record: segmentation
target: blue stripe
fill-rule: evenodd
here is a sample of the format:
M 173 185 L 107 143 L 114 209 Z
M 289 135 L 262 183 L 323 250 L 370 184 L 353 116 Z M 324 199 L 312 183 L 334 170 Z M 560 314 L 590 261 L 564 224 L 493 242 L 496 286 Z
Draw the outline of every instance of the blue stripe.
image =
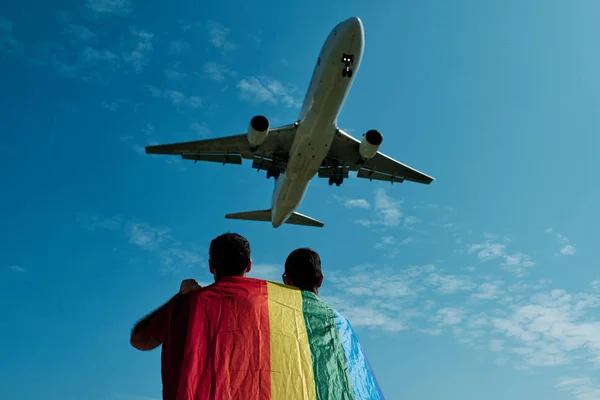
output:
M 336 326 L 337 326 L 345 355 L 356 400 L 385 400 L 378 383 L 373 373 L 369 363 L 363 351 L 357 336 L 350 324 L 341 314 L 334 310 Z

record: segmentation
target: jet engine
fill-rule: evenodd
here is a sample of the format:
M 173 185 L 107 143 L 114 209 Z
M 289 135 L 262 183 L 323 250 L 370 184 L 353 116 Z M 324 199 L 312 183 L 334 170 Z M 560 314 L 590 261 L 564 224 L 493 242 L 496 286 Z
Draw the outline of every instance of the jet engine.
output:
M 376 130 L 370 130 L 365 134 L 364 134 L 359 147 L 359 152 L 361 157 L 365 160 L 372 158 L 378 151 L 383 139 L 381 133 Z
M 250 122 L 248 129 L 248 141 L 252 149 L 256 149 L 266 140 L 269 130 L 269 122 L 267 118 L 263 116 L 258 115 L 253 117 Z

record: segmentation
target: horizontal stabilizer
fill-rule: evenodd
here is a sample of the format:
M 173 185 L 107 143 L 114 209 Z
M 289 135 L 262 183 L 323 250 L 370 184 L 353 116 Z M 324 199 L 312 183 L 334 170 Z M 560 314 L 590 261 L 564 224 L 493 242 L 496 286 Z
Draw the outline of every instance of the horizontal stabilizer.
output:
M 228 214 L 224 218 L 231 219 L 246 220 L 250 221 L 254 221 L 271 222 L 271 209 L 268 210 L 261 210 L 244 212 Z M 323 227 L 325 224 L 317 220 L 296 212 L 294 212 L 288 219 L 285 223 L 289 224 L 306 226 L 319 227 Z
M 294 212 L 285 223 L 290 224 L 309 226 L 318 227 L 323 227 L 324 223 L 312 218 L 296 212 Z
M 271 209 L 267 210 L 261 210 L 244 212 L 229 214 L 226 215 L 225 218 L 230 219 L 246 220 L 253 221 L 261 221 L 266 222 L 271 221 Z

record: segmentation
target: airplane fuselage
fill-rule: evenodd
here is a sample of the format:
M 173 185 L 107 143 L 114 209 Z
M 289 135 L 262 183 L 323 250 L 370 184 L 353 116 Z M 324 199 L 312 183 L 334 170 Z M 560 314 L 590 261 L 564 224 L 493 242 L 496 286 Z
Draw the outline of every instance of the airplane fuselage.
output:
M 358 70 L 364 50 L 364 29 L 359 18 L 354 17 L 338 24 L 328 36 L 323 46 L 313 73 L 298 120 L 298 125 L 295 137 L 289 153 L 289 157 L 285 171 L 276 181 L 272 199 L 271 216 L 272 225 L 276 228 L 285 223 L 301 202 L 312 179 L 317 173 L 328 153 L 337 131 L 337 119 Z M 350 76 L 343 71 L 347 65 L 351 70 Z M 348 56 L 353 57 L 351 62 L 343 61 Z

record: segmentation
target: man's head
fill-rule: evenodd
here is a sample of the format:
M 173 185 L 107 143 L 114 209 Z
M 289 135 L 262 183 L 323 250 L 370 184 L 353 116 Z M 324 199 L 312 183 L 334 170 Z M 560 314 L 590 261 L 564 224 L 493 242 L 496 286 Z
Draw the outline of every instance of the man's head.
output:
M 223 277 L 238 276 L 244 276 L 251 270 L 251 255 L 250 244 L 243 236 L 233 233 L 227 233 L 213 239 L 210 245 L 209 254 L 209 265 L 211 274 L 215 276 L 215 281 Z
M 291 286 L 295 286 L 303 290 L 312 291 L 317 294 L 323 280 L 323 276 L 321 268 L 321 261 L 318 253 L 311 249 L 307 248 L 299 248 L 290 253 L 285 263 L 285 272 L 283 276 L 284 283 Z

